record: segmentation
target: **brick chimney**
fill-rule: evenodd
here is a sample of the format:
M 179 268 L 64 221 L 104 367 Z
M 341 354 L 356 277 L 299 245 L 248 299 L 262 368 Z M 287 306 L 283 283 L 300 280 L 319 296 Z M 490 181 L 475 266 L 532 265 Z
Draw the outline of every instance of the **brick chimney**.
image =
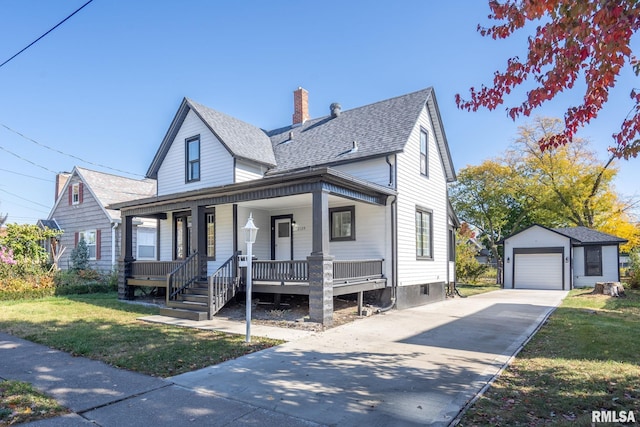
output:
M 67 172 L 61 172 L 56 175 L 55 188 L 55 197 L 54 201 L 57 201 L 59 197 L 61 192 L 69 178 L 70 178 L 71 174 Z
M 301 124 L 310 119 L 309 113 L 308 102 L 308 92 L 300 87 L 294 91 L 294 106 L 293 123 L 294 125 Z

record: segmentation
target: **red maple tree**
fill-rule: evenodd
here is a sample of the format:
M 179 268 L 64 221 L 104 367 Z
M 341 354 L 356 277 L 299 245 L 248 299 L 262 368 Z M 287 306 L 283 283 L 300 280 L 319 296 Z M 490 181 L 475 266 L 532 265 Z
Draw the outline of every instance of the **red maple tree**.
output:
M 527 92 L 526 98 L 520 105 L 506 108 L 512 120 L 522 115 L 529 116 L 533 109 L 552 99 L 561 91 L 572 88 L 579 78 L 583 78 L 587 85 L 582 104 L 568 108 L 564 116 L 565 128 L 563 132 L 539 141 L 542 149 L 569 143 L 578 129 L 595 118 L 608 99 L 609 90 L 615 86 L 617 77 L 625 66 L 630 65 L 637 76 L 640 72 L 640 63 L 633 54 L 630 46 L 631 38 L 640 26 L 640 2 L 636 0 L 507 0 L 503 2 L 492 0 L 488 3 L 492 12 L 488 18 L 500 23 L 487 28 L 478 25 L 478 30 L 482 35 L 498 39 L 507 38 L 530 21 L 540 20 L 535 35 L 528 38 L 528 56 L 523 62 L 517 56 L 508 60 L 505 72 L 495 72 L 492 86 L 483 86 L 478 90 L 470 88 L 470 99 L 464 101 L 458 93 L 455 100 L 458 108 L 475 111 L 482 107 L 492 110 L 504 102 L 504 98 L 516 87 L 527 81 L 534 81 L 537 86 Z M 614 144 L 609 150 L 616 156 L 625 158 L 636 157 L 640 151 L 640 140 L 635 137 L 640 133 L 640 90 L 633 89 L 630 94 L 634 105 L 617 132 L 613 134 Z

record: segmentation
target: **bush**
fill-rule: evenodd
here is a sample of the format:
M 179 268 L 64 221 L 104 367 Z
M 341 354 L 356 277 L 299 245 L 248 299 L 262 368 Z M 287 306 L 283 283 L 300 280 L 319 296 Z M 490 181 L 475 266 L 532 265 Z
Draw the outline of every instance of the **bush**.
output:
M 92 269 L 86 269 L 82 270 L 74 270 L 60 271 L 56 272 L 55 277 L 56 295 L 82 294 L 93 293 L 103 293 L 117 291 L 117 272 L 112 272 L 104 274 Z
M 47 273 L 36 276 L 26 277 L 21 277 L 16 275 L 9 277 L 0 278 L 0 300 L 33 299 L 55 295 L 56 288 L 52 273 Z
M 629 265 L 627 271 L 628 280 L 627 281 L 628 286 L 633 289 L 640 289 L 640 250 L 635 249 L 630 252 L 629 257 Z

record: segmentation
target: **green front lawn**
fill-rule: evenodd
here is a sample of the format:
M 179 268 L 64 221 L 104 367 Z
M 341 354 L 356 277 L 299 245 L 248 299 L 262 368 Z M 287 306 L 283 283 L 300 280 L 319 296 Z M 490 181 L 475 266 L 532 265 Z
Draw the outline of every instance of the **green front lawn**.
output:
M 0 331 L 76 355 L 103 361 L 114 366 L 154 376 L 167 377 L 215 364 L 279 344 L 279 341 L 253 337 L 251 344 L 244 343 L 244 336 L 148 323 L 136 319 L 141 316 L 157 314 L 157 308 L 118 301 L 115 293 L 59 297 L 51 297 L 38 300 L 0 301 Z

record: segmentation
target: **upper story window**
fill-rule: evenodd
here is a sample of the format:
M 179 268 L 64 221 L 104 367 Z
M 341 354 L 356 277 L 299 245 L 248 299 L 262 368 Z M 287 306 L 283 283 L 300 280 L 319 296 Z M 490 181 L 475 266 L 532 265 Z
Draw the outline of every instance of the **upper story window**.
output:
M 432 218 L 433 214 L 432 211 L 420 208 L 416 208 L 416 255 L 418 259 L 433 259 L 433 223 Z
M 584 246 L 585 268 L 585 276 L 602 276 L 602 250 L 601 246 Z
M 81 203 L 82 203 L 82 187 L 81 183 L 73 183 L 71 187 L 71 195 L 70 197 L 72 206 L 73 205 L 77 205 Z
M 200 135 L 186 139 L 185 143 L 186 149 L 186 153 L 185 157 L 186 161 L 186 182 L 200 181 Z
M 333 208 L 329 209 L 330 223 L 330 240 L 335 241 L 355 240 L 355 206 L 348 206 L 344 207 Z
M 425 129 L 421 129 L 420 134 L 420 173 L 423 175 L 428 177 L 428 156 L 429 134 Z

